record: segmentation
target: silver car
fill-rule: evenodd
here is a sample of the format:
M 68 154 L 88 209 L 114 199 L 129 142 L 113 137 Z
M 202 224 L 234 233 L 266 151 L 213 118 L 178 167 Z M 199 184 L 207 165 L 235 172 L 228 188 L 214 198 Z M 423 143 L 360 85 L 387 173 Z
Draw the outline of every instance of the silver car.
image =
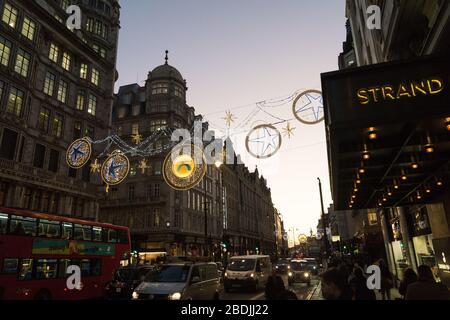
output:
M 219 288 L 220 280 L 216 263 L 195 263 L 185 262 L 183 263 L 176 263 L 163 265 L 158 272 L 149 274 L 149 277 L 144 280 L 135 290 L 132 296 L 133 300 L 219 300 Z

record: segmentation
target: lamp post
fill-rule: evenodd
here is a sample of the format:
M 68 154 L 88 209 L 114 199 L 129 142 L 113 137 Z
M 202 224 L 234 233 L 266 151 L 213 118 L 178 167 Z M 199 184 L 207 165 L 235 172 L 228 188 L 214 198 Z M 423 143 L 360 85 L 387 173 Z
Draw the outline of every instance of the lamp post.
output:
M 325 219 L 325 215 L 324 208 L 322 191 L 322 187 L 320 178 L 316 178 L 318 179 L 320 196 L 321 206 L 321 212 L 322 226 L 324 231 L 323 238 L 323 239 L 325 246 L 326 257 L 328 258 L 330 254 L 329 250 L 329 246 L 328 242 L 326 226 Z

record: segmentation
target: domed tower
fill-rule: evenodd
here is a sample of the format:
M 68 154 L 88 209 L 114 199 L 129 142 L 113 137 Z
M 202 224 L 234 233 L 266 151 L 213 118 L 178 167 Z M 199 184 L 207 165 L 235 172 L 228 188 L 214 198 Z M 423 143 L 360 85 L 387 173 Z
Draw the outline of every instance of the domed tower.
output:
M 194 108 L 190 107 L 186 104 L 186 92 L 188 89 L 186 85 L 186 81 L 178 70 L 174 67 L 168 64 L 168 52 L 166 49 L 165 63 L 157 67 L 148 73 L 148 77 L 146 83 L 146 113 L 155 117 L 161 116 L 165 119 L 161 119 L 168 126 L 172 128 L 179 128 L 192 126 L 194 119 Z

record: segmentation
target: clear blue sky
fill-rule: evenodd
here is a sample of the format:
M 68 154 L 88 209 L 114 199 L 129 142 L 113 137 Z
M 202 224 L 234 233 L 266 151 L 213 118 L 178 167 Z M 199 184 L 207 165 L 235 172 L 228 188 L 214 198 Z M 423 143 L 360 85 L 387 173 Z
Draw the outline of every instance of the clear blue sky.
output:
M 286 95 L 302 88 L 320 89 L 320 73 L 337 69 L 337 61 L 345 36 L 345 2 L 341 0 L 220 0 L 121 0 L 121 27 L 117 68 L 120 76 L 116 86 L 138 82 L 142 85 L 149 71 L 164 62 L 164 50 L 169 49 L 169 63 L 179 70 L 187 81 L 188 86 L 187 103 L 196 108 L 197 113 L 206 114 L 209 121 L 218 127 L 224 126 L 225 110 L 231 109 L 239 124 L 255 107 L 232 109 L 235 107 Z M 325 207 L 331 203 L 324 125 L 306 126 L 294 120 L 290 123 L 295 129 L 293 139 L 284 138 L 280 152 L 270 160 L 257 160 L 248 156 L 243 145 L 246 133 L 232 137 L 239 151 L 252 170 L 256 164 L 261 173 L 267 178 L 274 203 L 283 215 L 287 228 L 294 227 L 308 233 L 311 226 L 315 230 L 321 210 L 316 177 L 321 177 L 323 182 Z M 292 117 L 291 103 L 268 111 L 284 119 Z M 245 129 L 251 129 L 251 124 L 275 120 L 259 113 Z

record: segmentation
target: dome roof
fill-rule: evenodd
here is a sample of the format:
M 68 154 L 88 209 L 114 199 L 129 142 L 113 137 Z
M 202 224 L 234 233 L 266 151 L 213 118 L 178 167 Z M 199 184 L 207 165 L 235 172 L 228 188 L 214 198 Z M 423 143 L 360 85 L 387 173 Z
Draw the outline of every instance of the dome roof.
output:
M 183 83 L 185 81 L 184 80 L 181 74 L 177 69 L 173 67 L 168 64 L 163 64 L 153 69 L 149 75 L 149 78 L 153 80 L 153 79 L 166 78 L 172 78 L 177 80 Z

